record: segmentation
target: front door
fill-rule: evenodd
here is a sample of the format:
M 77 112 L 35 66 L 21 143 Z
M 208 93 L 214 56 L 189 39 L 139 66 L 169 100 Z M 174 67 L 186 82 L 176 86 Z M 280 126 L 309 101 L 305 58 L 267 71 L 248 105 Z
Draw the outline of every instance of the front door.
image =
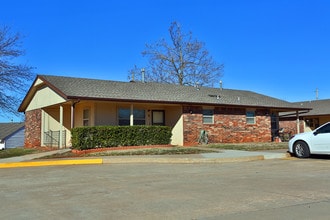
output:
M 276 139 L 274 138 L 279 136 L 279 116 L 278 118 L 277 114 L 273 113 L 271 115 L 271 127 L 272 141 L 273 141 Z

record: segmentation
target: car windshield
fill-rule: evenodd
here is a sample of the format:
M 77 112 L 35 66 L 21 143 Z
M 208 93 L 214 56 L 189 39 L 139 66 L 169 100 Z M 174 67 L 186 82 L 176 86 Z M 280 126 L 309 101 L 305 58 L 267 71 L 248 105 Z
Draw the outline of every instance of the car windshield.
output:
M 317 128 L 317 133 L 330 133 L 330 123 L 328 124 L 327 124 L 318 129 Z

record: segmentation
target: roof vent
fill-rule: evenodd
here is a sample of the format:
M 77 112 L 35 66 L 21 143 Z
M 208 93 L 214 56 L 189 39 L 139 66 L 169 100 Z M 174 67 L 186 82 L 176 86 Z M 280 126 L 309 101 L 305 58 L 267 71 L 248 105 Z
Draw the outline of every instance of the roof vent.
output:
M 195 88 L 198 90 L 200 90 L 200 86 L 201 87 L 199 82 L 195 82 Z
M 135 74 L 133 70 L 129 71 L 131 72 L 131 80 L 129 76 L 128 79 L 130 79 L 130 82 L 135 82 Z
M 145 81 L 145 68 L 141 68 L 141 78 L 143 84 Z
M 223 83 L 221 79 L 219 83 L 220 85 L 220 90 L 224 89 L 223 88 Z
M 220 95 L 210 94 L 207 96 L 218 99 L 218 100 L 222 97 Z

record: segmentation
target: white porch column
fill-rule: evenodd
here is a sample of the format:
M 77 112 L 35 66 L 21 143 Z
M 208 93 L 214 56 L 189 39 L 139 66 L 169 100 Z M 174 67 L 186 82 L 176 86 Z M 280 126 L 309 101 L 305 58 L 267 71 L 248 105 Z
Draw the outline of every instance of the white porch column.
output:
M 48 124 L 48 117 L 46 121 L 45 113 L 43 109 L 41 109 L 41 146 L 44 146 L 44 134 L 46 131 L 46 127 L 48 131 L 48 126 L 49 128 Z
M 71 104 L 71 129 L 74 128 L 74 104 Z
M 300 112 L 296 111 L 296 123 L 297 129 L 297 133 L 300 133 L 300 126 L 299 117 L 299 113 Z
M 59 142 L 59 147 L 60 149 L 63 148 L 63 131 L 62 133 L 63 127 L 63 107 L 61 104 L 60 109 L 60 127 L 59 140 L 60 144 Z
M 130 109 L 130 126 L 133 126 L 134 124 L 134 118 L 133 113 L 134 109 L 133 108 L 133 104 L 131 104 Z

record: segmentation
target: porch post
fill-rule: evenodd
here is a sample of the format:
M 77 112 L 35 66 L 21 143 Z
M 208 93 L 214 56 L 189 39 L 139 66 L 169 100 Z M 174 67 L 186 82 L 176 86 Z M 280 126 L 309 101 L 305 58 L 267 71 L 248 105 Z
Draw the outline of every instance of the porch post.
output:
M 72 102 L 71 107 L 71 130 L 74 126 L 74 105 Z
M 47 117 L 45 117 L 45 113 L 43 109 L 41 109 L 41 140 L 40 145 L 43 146 L 44 146 L 44 132 L 45 134 L 47 128 L 47 132 L 49 128 L 48 121 L 49 120 L 44 119 Z
M 59 142 L 59 148 L 61 149 L 63 146 L 63 131 L 62 133 L 63 127 L 63 107 L 64 106 L 60 105 L 60 127 L 59 140 L 60 144 Z
M 299 118 L 299 113 L 300 112 L 296 111 L 296 123 L 297 129 L 297 133 L 300 133 L 300 126 L 299 123 L 300 125 Z
M 133 113 L 134 109 L 133 108 L 133 104 L 131 104 L 130 107 L 130 126 L 133 126 L 134 124 L 134 118 Z
M 71 104 L 71 129 L 74 128 L 75 124 L 75 108 L 76 104 L 80 102 L 80 100 L 75 100 L 77 101 L 72 101 Z

